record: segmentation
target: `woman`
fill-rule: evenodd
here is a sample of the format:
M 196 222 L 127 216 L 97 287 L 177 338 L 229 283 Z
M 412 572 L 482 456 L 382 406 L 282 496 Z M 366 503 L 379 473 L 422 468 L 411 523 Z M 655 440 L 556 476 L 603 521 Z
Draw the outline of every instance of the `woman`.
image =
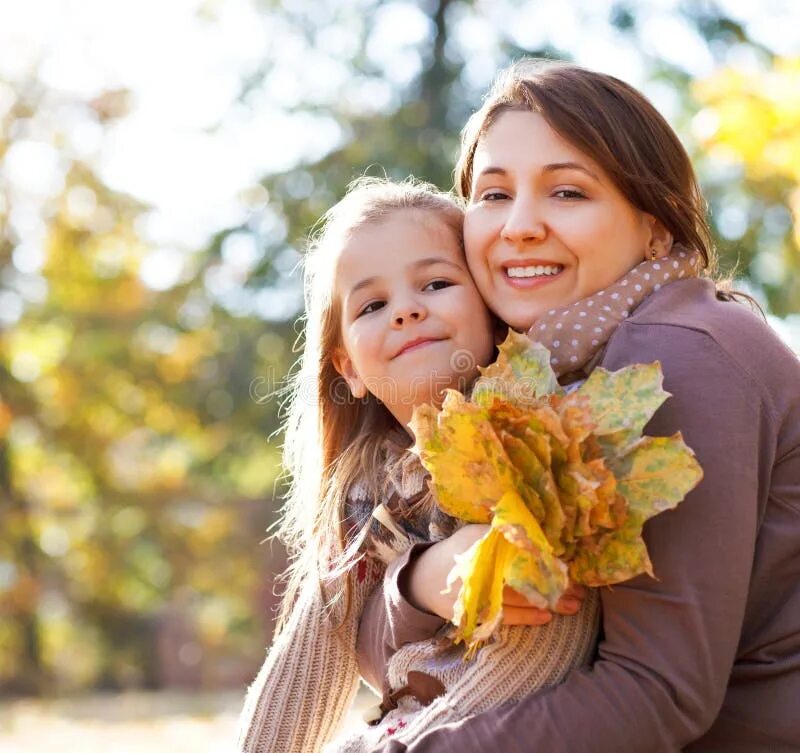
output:
M 604 625 L 593 668 L 572 671 L 561 686 L 531 695 L 523 701 L 427 733 L 409 746 L 390 742 L 382 751 L 470 753 L 494 748 L 506 751 L 704 751 L 798 751 L 800 745 L 800 520 L 800 363 L 760 319 L 705 278 L 673 280 L 646 297 L 634 293 L 617 326 L 589 340 L 567 380 L 583 376 L 597 365 L 613 371 L 635 362 L 661 361 L 670 398 L 647 427 L 647 434 L 668 435 L 680 430 L 704 469 L 705 479 L 676 510 L 658 516 L 646 525 L 645 537 L 657 579 L 643 576 L 601 592 Z M 678 242 L 700 253 L 707 269 L 714 266 L 703 202 L 688 158 L 673 131 L 639 92 L 611 77 L 560 63 L 519 64 L 504 74 L 465 130 L 456 183 L 468 202 L 464 236 L 468 263 L 482 296 L 501 319 L 518 328 L 558 328 L 557 309 L 608 293 L 637 288 L 630 268 L 647 255 L 661 273 L 660 259 Z M 440 594 L 454 556 L 466 548 L 463 538 L 415 548 L 389 568 L 383 587 L 367 604 L 358 636 L 362 675 L 379 683 L 389 658 L 401 645 L 431 636 L 451 613 L 453 595 Z M 542 619 L 531 609 L 530 624 Z

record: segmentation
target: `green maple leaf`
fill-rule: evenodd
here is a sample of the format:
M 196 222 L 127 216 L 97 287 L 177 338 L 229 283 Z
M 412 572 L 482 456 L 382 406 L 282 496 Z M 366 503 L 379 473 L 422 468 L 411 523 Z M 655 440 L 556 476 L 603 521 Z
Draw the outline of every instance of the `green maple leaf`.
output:
M 619 528 L 581 541 L 569 563 L 569 574 L 573 581 L 589 586 L 603 586 L 621 582 L 643 573 L 653 576 L 652 565 L 642 535 L 642 523 L 630 518 Z
M 660 362 L 649 364 L 635 364 L 614 372 L 598 367 L 578 389 L 567 398 L 587 400 L 595 425 L 594 432 L 606 454 L 615 454 L 640 437 L 645 426 L 655 412 L 670 394 L 662 389 L 663 379 Z
M 569 566 L 572 579 L 591 586 L 612 584 L 623 581 L 645 572 L 653 576 L 652 566 L 642 536 L 643 523 L 658 513 L 674 508 L 702 479 L 702 469 L 679 433 L 671 437 L 645 437 L 631 447 L 625 455 L 610 460 L 609 465 L 617 480 L 617 490 L 628 502 L 628 516 L 619 528 L 579 542 L 575 556 Z
M 644 437 L 632 447 L 624 456 L 610 459 L 609 466 L 616 476 L 620 493 L 628 500 L 630 513 L 633 517 L 645 520 L 660 512 L 674 508 L 703 477 L 702 470 L 692 451 L 684 442 L 679 431 L 673 437 Z
M 473 386 L 473 401 L 483 405 L 490 405 L 496 397 L 515 404 L 528 405 L 539 397 L 550 394 L 560 394 L 562 390 L 550 364 L 550 352 L 541 344 L 533 341 L 525 335 L 510 330 L 506 340 L 498 347 L 499 353 L 497 360 L 488 367 L 480 368 L 481 376 Z

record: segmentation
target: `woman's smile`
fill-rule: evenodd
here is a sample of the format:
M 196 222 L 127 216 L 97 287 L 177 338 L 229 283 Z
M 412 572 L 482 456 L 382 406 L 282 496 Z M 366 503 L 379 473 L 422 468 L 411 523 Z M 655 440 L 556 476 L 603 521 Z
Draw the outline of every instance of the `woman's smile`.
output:
M 469 268 L 485 300 L 503 321 L 523 332 L 548 310 L 566 306 L 611 284 L 645 257 L 654 237 L 655 218 L 635 208 L 596 163 L 552 129 L 542 115 L 527 111 L 502 112 L 478 142 L 474 158 L 474 178 L 463 230 Z
M 562 278 L 565 269 L 564 265 L 538 260 L 512 260 L 501 265 L 505 281 L 510 286 L 516 289 L 526 290 L 548 284 Z

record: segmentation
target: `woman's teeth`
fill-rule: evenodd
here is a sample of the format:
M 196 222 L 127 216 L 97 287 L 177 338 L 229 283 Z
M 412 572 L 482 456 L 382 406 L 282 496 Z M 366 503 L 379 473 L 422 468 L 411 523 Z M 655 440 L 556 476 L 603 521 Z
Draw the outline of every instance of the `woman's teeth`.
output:
M 554 275 L 562 271 L 563 267 L 560 265 L 550 265 L 544 266 L 540 265 L 538 266 L 512 267 L 508 268 L 507 273 L 509 277 L 516 278 L 523 278 Z

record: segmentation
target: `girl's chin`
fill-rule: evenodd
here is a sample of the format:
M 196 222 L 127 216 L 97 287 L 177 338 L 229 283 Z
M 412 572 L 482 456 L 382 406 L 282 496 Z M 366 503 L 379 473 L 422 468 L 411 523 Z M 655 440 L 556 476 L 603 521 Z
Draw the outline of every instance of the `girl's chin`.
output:
M 474 381 L 476 374 L 446 374 L 442 372 L 436 372 L 434 367 L 433 373 L 429 373 L 405 385 L 392 395 L 386 395 L 386 402 L 395 401 L 409 410 L 421 405 L 430 404 L 440 407 L 443 401 L 447 390 L 452 389 L 464 392 L 468 390 Z

